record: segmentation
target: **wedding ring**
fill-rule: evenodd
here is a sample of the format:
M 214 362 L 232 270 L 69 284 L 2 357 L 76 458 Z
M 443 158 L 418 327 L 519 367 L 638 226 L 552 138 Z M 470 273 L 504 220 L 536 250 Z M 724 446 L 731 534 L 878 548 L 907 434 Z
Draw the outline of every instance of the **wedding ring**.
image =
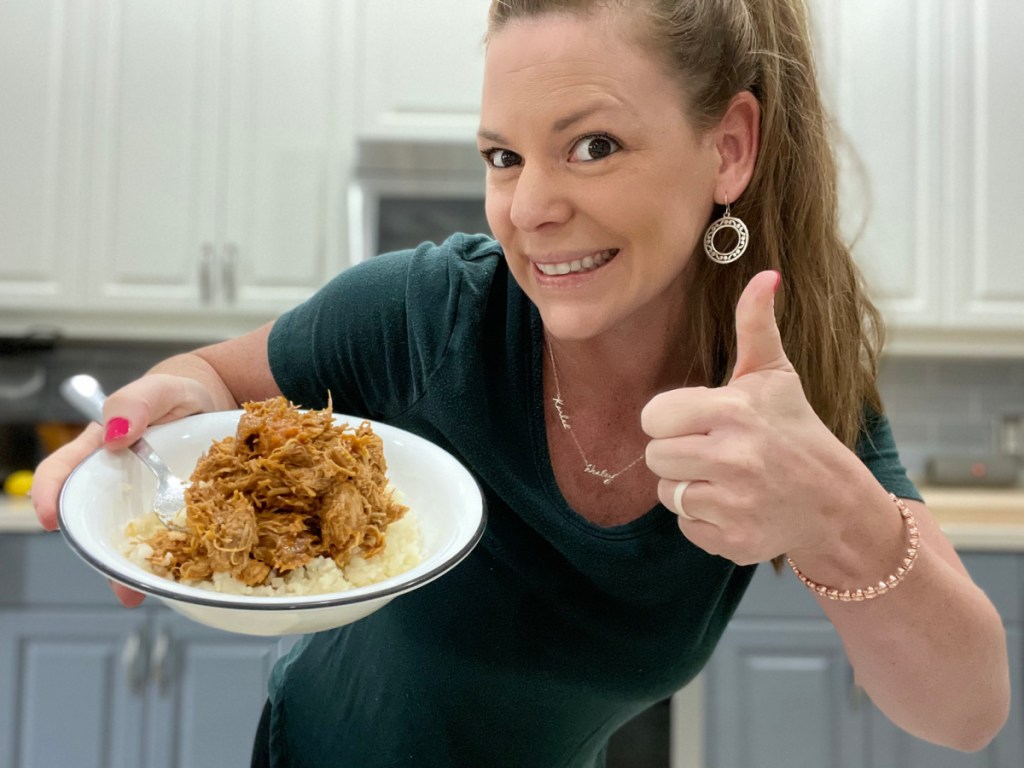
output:
M 683 494 L 690 483 L 687 481 L 680 481 L 675 488 L 673 495 L 673 511 L 680 517 L 685 520 L 692 521 L 696 521 L 696 519 L 685 512 L 682 502 L 682 498 Z

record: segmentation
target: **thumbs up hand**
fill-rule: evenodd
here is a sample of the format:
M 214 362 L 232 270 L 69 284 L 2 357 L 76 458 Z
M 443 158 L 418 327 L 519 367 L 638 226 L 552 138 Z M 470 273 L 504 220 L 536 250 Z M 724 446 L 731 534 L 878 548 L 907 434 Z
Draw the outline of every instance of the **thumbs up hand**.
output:
M 746 375 L 752 375 L 766 371 L 777 371 L 795 374 L 795 370 L 785 354 L 774 312 L 774 296 L 782 277 L 778 272 L 766 271 L 754 276 L 739 298 L 736 310 L 737 360 L 730 384 Z
M 781 278 L 777 272 L 765 271 L 754 276 L 743 291 L 736 308 L 737 361 L 729 384 L 717 388 L 687 387 L 658 394 L 643 408 L 642 429 L 652 438 L 646 453 L 647 464 L 659 478 L 659 500 L 678 515 L 681 532 L 701 549 L 743 565 L 761 562 L 797 549 L 808 549 L 828 538 L 820 508 L 822 487 L 835 489 L 857 458 L 822 423 L 807 401 L 799 377 L 785 353 L 774 313 L 774 295 Z

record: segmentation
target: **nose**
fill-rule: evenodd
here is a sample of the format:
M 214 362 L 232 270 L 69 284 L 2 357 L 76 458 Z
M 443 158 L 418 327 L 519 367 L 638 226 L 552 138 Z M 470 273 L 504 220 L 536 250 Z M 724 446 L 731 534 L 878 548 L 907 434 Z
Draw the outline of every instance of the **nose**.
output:
M 572 207 L 569 198 L 565 179 L 559 175 L 558 170 L 538 163 L 525 163 L 518 175 L 512 193 L 509 213 L 511 222 L 519 229 L 525 231 L 533 231 L 546 225 L 566 222 L 571 216 Z

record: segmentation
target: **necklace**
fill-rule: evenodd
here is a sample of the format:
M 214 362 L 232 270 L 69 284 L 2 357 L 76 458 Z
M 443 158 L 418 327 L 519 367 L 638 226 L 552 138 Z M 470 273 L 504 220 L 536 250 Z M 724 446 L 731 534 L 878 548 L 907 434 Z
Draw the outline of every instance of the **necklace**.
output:
M 564 402 L 561 396 L 559 380 L 552 347 L 547 343 L 554 379 L 556 392 L 552 400 L 560 421 L 563 430 L 568 431 L 571 438 L 584 463 L 583 472 L 601 478 L 604 485 L 609 485 L 618 477 L 634 467 L 644 458 L 646 454 L 641 454 L 629 464 L 617 472 L 612 473 L 605 469 L 598 468 L 588 459 L 571 427 L 570 418 L 564 409 Z

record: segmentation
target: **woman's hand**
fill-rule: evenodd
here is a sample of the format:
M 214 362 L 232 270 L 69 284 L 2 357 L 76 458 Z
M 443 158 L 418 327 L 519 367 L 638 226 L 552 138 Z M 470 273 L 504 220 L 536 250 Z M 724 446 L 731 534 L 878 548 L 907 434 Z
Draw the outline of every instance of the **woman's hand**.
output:
M 731 381 L 721 388 L 683 388 L 656 395 L 642 411 L 642 427 L 653 438 L 647 449 L 647 466 L 660 477 L 658 492 L 662 504 L 678 514 L 681 531 L 700 548 L 743 565 L 766 561 L 783 553 L 810 549 L 829 539 L 827 505 L 842 498 L 840 479 L 860 476 L 867 470 L 818 418 L 805 397 L 798 375 L 784 352 L 774 314 L 774 294 L 781 276 L 769 270 L 753 277 L 741 296 L 736 308 L 737 361 Z M 821 488 L 832 489 L 827 499 L 822 499 Z
M 104 425 L 91 423 L 78 438 L 55 451 L 43 460 L 35 471 L 31 496 L 37 516 L 44 529 L 51 531 L 58 528 L 57 509 L 59 495 L 65 481 L 75 467 L 98 448 L 103 447 L 116 451 L 124 449 L 138 439 L 150 425 L 166 422 L 191 414 L 215 410 L 215 404 L 205 388 L 195 379 L 174 375 L 155 373 L 144 376 L 111 394 L 104 404 Z M 114 592 L 125 605 L 132 606 L 140 604 L 144 596 L 111 581 Z

